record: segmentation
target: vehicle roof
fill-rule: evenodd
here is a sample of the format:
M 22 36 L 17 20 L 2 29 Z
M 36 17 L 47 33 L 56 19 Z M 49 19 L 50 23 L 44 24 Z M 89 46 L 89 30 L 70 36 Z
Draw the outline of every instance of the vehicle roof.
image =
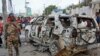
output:
M 84 18 L 93 19 L 91 16 L 83 15 L 79 15 L 74 17 Z M 61 14 L 58 16 L 63 17 L 72 17 L 72 15 Z M 49 18 L 56 17 L 54 16 L 56 15 L 52 14 L 48 16 Z
M 91 16 L 84 15 L 80 15 L 75 17 L 82 18 L 93 19 Z
M 60 17 L 71 17 L 71 15 L 61 14 L 57 16 L 59 16 Z M 56 15 L 57 14 L 53 15 L 55 14 L 52 14 L 47 17 L 51 18 L 56 16 Z

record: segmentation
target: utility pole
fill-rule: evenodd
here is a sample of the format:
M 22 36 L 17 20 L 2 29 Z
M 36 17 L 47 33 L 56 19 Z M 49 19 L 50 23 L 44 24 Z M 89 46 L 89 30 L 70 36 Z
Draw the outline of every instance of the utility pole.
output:
M 25 16 L 27 16 L 27 7 L 26 0 L 25 1 L 25 8 L 26 12 L 25 10 Z
M 13 9 L 12 0 L 8 0 L 8 4 L 9 2 L 8 7 L 8 8 L 11 14 L 12 12 L 13 14 Z
M 6 0 L 2 0 L 2 11 L 3 15 L 2 13 L 3 17 L 3 25 L 4 23 L 3 28 L 3 32 L 4 30 L 3 35 L 3 41 L 4 39 L 3 44 L 4 48 L 6 45 L 5 36 L 4 38 L 5 34 L 5 27 L 7 15 L 7 9 Z
M 43 4 L 44 10 L 44 11 L 43 14 L 44 12 L 43 16 L 45 16 L 45 4 Z
M 79 1 L 79 16 L 80 14 L 80 6 L 81 8 L 80 0 Z

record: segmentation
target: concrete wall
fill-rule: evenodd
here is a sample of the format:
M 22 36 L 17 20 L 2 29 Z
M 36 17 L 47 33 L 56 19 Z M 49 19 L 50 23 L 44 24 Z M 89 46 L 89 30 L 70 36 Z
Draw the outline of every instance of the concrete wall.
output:
M 81 8 L 72 9 L 71 12 L 72 15 L 77 14 L 83 15 L 82 14 L 84 13 L 88 16 L 92 16 L 92 8 L 89 7 L 89 6 L 85 6 Z
M 100 12 L 100 0 L 92 0 L 91 4 L 92 2 L 92 8 L 91 8 L 88 6 L 80 8 L 73 9 L 71 10 L 71 14 L 80 14 L 85 13 L 90 16 L 95 17 L 95 13 L 98 12 Z
M 100 0 L 92 0 L 91 4 L 92 2 L 92 11 L 94 15 L 96 12 L 100 12 L 99 9 L 100 11 Z

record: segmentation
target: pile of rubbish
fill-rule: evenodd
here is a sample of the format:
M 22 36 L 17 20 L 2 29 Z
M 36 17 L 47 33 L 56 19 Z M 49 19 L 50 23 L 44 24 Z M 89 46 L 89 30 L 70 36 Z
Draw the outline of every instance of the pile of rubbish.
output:
M 55 56 L 74 56 L 81 53 L 85 52 L 87 49 L 85 48 L 74 45 L 66 47 L 58 52 Z
M 99 56 L 100 55 L 99 51 L 100 53 L 100 44 L 99 43 L 97 44 L 90 45 L 82 46 L 71 45 L 67 47 L 66 47 L 58 52 L 55 56 Z

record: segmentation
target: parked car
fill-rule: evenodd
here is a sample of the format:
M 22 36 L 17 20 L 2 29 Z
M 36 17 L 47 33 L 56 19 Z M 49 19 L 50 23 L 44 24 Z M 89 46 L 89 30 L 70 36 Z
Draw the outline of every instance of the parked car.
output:
M 50 52 L 52 56 L 54 56 L 58 51 L 62 49 L 66 46 L 69 46 L 71 44 L 82 45 L 91 44 L 96 42 L 96 31 L 98 30 L 98 26 L 96 21 L 94 20 L 96 19 L 90 18 L 92 17 L 82 15 L 76 16 L 62 14 L 60 15 L 50 15 L 44 18 L 43 20 L 39 19 L 35 20 L 32 25 L 31 28 L 30 36 L 30 40 L 33 41 L 33 44 L 39 46 L 37 47 L 42 47 L 37 49 L 41 49 L 39 50 L 44 51 L 48 49 L 49 49 Z

